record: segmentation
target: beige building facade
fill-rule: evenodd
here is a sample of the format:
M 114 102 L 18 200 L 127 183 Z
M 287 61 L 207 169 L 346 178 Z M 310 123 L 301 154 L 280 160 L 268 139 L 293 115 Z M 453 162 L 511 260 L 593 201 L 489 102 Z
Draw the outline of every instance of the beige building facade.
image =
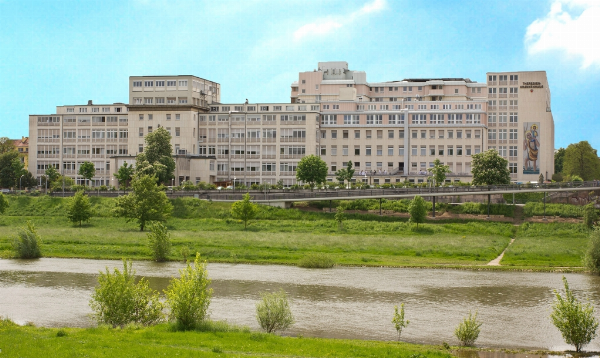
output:
M 218 83 L 193 76 L 133 76 L 129 78 L 129 104 L 117 103 L 108 105 L 59 106 L 53 115 L 30 115 L 30 171 L 40 177 L 50 165 L 76 180 L 80 164 L 90 160 L 96 167 L 95 185 L 116 185 L 113 174 L 124 163 L 134 163 L 136 154 L 144 151 L 144 136 L 162 126 L 172 134 L 173 155 L 176 159 L 175 185 L 185 181 L 219 183 L 275 183 L 281 179 L 286 186 L 296 183 L 295 172 L 300 158 L 312 154 L 320 156 L 329 166 L 329 181 L 335 181 L 334 172 L 352 161 L 356 171 L 355 180 L 379 184 L 408 181 L 417 183 L 426 181 L 434 160 L 439 159 L 451 168 L 447 181 L 471 181 L 472 155 L 493 148 L 508 160 L 512 180 L 516 182 L 537 181 L 541 173 L 547 179 L 554 173 L 554 126 L 550 103 L 550 93 L 545 72 L 488 72 L 486 83 L 479 83 L 466 78 L 431 78 L 367 83 L 366 72 L 349 70 L 347 62 L 320 62 L 317 70 L 299 73 L 298 80 L 291 84 L 291 103 L 250 103 L 220 104 L 221 89 Z

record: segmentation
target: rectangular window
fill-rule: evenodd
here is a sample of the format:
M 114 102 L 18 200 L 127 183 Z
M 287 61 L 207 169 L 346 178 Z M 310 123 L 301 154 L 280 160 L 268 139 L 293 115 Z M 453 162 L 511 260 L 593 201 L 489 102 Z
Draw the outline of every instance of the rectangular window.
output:
M 180 114 L 176 114 L 175 116 L 175 120 L 178 121 L 180 120 Z
M 394 148 L 393 146 L 389 145 L 388 146 L 388 156 L 393 156 Z
M 349 137 L 349 135 L 348 130 L 343 130 L 343 139 L 348 139 Z
M 360 130 L 355 130 L 354 133 L 354 137 L 355 139 L 359 139 L 360 137 Z
M 404 156 L 404 146 L 402 145 L 403 146 L 399 146 L 398 149 L 398 155 L 400 156 Z
M 359 154 L 360 156 L 360 146 L 355 146 L 354 149 L 354 155 L 358 156 Z
M 337 139 L 337 130 L 332 130 L 331 133 L 331 138 L 333 139 Z
M 175 127 L 175 136 L 178 137 L 180 136 L 180 127 Z
M 342 151 L 342 155 L 344 156 L 348 156 L 348 147 L 346 144 L 344 147 L 343 145 Z
M 372 150 L 370 145 L 368 145 L 367 144 L 366 149 L 365 155 L 367 156 L 371 156 L 372 154 Z

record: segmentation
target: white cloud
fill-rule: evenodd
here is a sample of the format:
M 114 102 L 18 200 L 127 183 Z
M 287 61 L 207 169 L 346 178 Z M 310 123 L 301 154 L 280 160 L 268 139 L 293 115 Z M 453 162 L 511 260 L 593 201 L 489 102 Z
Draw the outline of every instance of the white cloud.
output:
M 316 20 L 317 21 L 306 24 L 298 28 L 293 34 L 294 40 L 299 41 L 315 35 L 319 36 L 324 35 L 351 24 L 357 20 L 362 18 L 372 13 L 375 13 L 384 9 L 386 5 L 386 0 L 374 0 L 371 2 L 366 4 L 359 9 L 343 16 L 330 17 Z
M 600 66 L 600 47 L 598 43 L 600 36 L 600 2 L 596 0 L 555 0 L 552 4 L 549 12 L 543 19 L 537 19 L 528 26 L 525 38 L 525 44 L 530 55 L 538 54 L 550 51 L 557 51 L 564 52 L 567 56 L 581 59 L 581 67 L 584 69 L 594 65 Z

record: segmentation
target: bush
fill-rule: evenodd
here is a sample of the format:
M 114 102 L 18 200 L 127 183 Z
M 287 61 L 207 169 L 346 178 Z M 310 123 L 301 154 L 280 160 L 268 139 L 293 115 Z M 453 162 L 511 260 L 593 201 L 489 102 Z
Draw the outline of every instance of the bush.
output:
M 22 227 L 17 235 L 17 237 L 13 239 L 12 245 L 17 257 L 24 259 L 37 258 L 42 256 L 40 247 L 41 243 L 41 239 L 36 230 L 33 223 L 31 221 L 27 221 L 26 227 Z
M 590 234 L 588 246 L 583 258 L 583 263 L 585 267 L 594 273 L 600 273 L 600 228 L 596 227 Z
M 173 279 L 165 292 L 168 304 L 171 310 L 170 315 L 170 319 L 175 322 L 178 328 L 184 330 L 194 329 L 198 325 L 207 317 L 207 312 L 213 290 L 208 288 L 210 282 L 206 267 L 206 262 L 201 262 L 199 253 L 197 252 L 193 267 L 188 263 L 186 268 L 180 271 L 181 278 L 177 279 Z
M 330 268 L 334 266 L 335 262 L 329 255 L 322 253 L 312 253 L 307 255 L 300 259 L 298 266 L 305 268 Z
M 584 207 L 584 223 L 588 228 L 592 228 L 594 224 L 598 219 L 598 215 L 595 208 L 594 208 L 593 204 L 589 204 Z
M 89 304 L 93 311 L 96 318 L 99 323 L 109 324 L 113 327 L 123 327 L 130 323 L 146 325 L 150 325 L 158 323 L 163 320 L 163 305 L 159 299 L 159 293 L 149 288 L 147 280 L 143 278 L 136 284 L 131 262 L 123 261 L 123 270 L 122 272 L 115 268 L 112 274 L 107 267 L 105 273 L 100 272 L 98 279 L 98 285 L 95 289 Z
M 334 218 L 338 223 L 340 230 L 343 229 L 343 223 L 346 219 L 346 215 L 343 206 L 338 206 L 336 209 L 336 213 L 334 217 Z
M 152 232 L 148 233 L 149 247 L 152 252 L 152 256 L 154 260 L 158 262 L 162 262 L 167 261 L 171 250 L 171 239 L 166 226 L 159 222 L 155 222 L 150 225 L 150 231 Z
M 268 333 L 286 329 L 294 323 L 294 319 L 291 311 L 286 293 L 281 288 L 278 292 L 261 294 L 261 300 L 256 305 L 256 315 L 259 325 Z
M 455 335 L 459 340 L 463 346 L 472 346 L 479 336 L 480 330 L 482 323 L 477 320 L 477 311 L 474 316 L 469 311 L 469 316 L 464 319 L 458 326 L 455 330 Z
M 546 204 L 546 216 L 558 216 L 564 218 L 577 218 L 583 216 L 583 210 L 581 206 L 572 205 L 566 204 Z M 524 205 L 524 213 L 526 217 L 539 216 L 544 215 L 544 207 L 543 203 L 534 203 L 530 202 Z
M 67 215 L 67 219 L 74 224 L 79 223 L 80 228 L 83 221 L 88 222 L 93 214 L 89 198 L 83 191 L 78 191 L 69 201 L 66 209 Z
M 4 195 L 5 194 L 0 193 L 0 214 L 3 214 L 9 206 L 9 204 L 7 200 Z
M 394 314 L 392 322 L 392 324 L 393 322 L 398 334 L 398 340 L 400 340 L 401 334 L 403 329 L 408 326 L 409 322 L 409 321 L 404 319 L 405 314 L 404 307 L 404 303 L 402 303 L 399 311 L 398 306 L 394 306 Z
M 588 303 L 584 305 L 579 302 L 574 296 L 568 285 L 567 279 L 563 276 L 565 294 L 564 298 L 555 290 L 555 300 L 551 317 L 554 325 L 558 328 L 567 344 L 571 344 L 575 346 L 577 352 L 581 352 L 582 347 L 590 342 L 596 335 L 596 331 L 599 324 L 597 320 L 594 316 L 594 310 L 592 305 Z

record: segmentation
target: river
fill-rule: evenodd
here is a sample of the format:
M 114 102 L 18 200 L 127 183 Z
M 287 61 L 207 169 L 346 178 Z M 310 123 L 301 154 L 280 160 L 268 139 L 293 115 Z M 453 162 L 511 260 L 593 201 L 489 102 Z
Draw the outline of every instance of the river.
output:
M 272 265 L 209 264 L 208 269 L 214 293 L 209 311 L 211 318 L 258 329 L 255 317 L 255 306 L 261 292 L 283 289 L 288 293 L 296 323 L 286 334 L 314 337 L 391 340 L 397 338 L 392 322 L 393 306 L 405 302 L 406 318 L 411 322 L 402 335 L 404 341 L 429 344 L 459 344 L 453 334 L 455 326 L 471 311 L 478 312 L 482 325 L 477 346 L 561 350 L 573 349 L 564 343 L 560 334 L 549 318 L 554 297 L 553 290 L 562 288 L 562 273 L 478 271 L 438 269 L 375 268 L 341 267 L 324 270 Z M 120 261 L 43 258 L 36 260 L 0 260 L 0 314 L 22 324 L 30 321 L 37 325 L 54 327 L 69 326 L 87 327 L 94 324 L 90 319 L 91 312 L 88 303 L 100 270 L 123 266 Z M 146 277 L 153 288 L 162 290 L 167 287 L 170 278 L 177 276 L 184 263 L 133 262 L 133 267 L 139 275 Z M 597 313 L 600 300 L 600 277 L 581 274 L 565 274 L 573 291 L 581 298 L 589 299 L 594 305 Z M 600 351 L 600 339 L 596 338 L 585 350 Z

